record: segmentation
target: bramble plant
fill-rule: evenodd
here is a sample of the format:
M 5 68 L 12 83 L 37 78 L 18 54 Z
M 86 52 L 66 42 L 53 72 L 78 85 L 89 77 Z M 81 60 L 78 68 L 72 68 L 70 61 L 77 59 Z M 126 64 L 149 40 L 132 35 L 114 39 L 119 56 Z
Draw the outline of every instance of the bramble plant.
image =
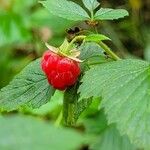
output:
M 34 109 L 38 108 L 47 103 L 52 103 L 49 101 L 53 95 L 57 94 L 58 90 L 62 90 L 63 100 L 63 104 L 60 108 L 58 117 L 55 123 L 55 126 L 61 126 L 75 127 L 79 117 L 84 112 L 94 105 L 98 106 L 98 112 L 99 116 L 106 119 L 99 119 L 99 117 L 95 117 L 92 121 L 97 121 L 101 127 L 97 126 L 94 128 L 100 128 L 98 132 L 107 128 L 107 131 L 101 135 L 102 140 L 99 146 L 103 149 L 110 150 L 110 147 L 103 141 L 108 140 L 112 145 L 111 149 L 119 149 L 132 150 L 138 148 L 146 150 L 150 150 L 150 64 L 146 61 L 135 59 L 122 59 L 112 50 L 107 45 L 104 41 L 106 40 L 111 41 L 110 38 L 98 32 L 99 25 L 102 21 L 109 20 L 113 20 L 123 18 L 129 15 L 127 11 L 123 9 L 102 8 L 100 3 L 96 0 L 82 0 L 85 9 L 72 1 L 64 0 L 45 0 L 47 1 L 39 1 L 50 13 L 59 17 L 77 22 L 84 22 L 90 27 L 87 29 L 81 29 L 77 27 L 73 30 L 68 31 L 72 35 L 65 38 L 63 43 L 57 48 L 46 43 L 45 44 L 47 48 L 42 58 L 40 58 L 32 62 L 26 67 L 5 87 L 0 90 L 0 107 L 1 111 L 10 111 L 23 109 L 25 106 Z M 63 149 L 74 149 L 82 143 L 86 143 L 89 144 L 87 138 L 85 140 L 76 133 L 69 131 L 76 138 L 74 139 L 70 136 L 65 137 L 67 141 L 71 141 L 69 146 Z M 18 126 L 25 123 L 29 124 L 30 120 L 27 119 L 24 123 L 20 118 L 20 123 Z M 50 128 L 42 123 L 43 128 L 49 132 Z M 61 144 L 56 145 L 53 149 L 62 149 Z M 117 144 L 113 146 L 112 136 L 114 136 Z M 35 125 L 34 132 L 38 127 L 35 121 L 31 121 Z M 8 123 L 11 121 L 6 120 L 4 126 Z M 14 123 L 16 118 L 12 120 Z M 63 131 L 59 133 L 63 135 Z M 100 149 L 100 148 L 92 148 L 95 149 Z

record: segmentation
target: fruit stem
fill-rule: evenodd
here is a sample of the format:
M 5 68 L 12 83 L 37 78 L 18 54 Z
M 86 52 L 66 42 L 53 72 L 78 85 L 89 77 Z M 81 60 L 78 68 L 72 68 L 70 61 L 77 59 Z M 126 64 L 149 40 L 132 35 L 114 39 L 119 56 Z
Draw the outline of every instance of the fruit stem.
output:
M 99 46 L 104 49 L 106 53 L 110 55 L 114 60 L 120 60 L 122 59 L 118 57 L 106 44 L 101 41 L 97 43 L 99 44 Z
M 72 47 L 75 42 L 80 40 L 84 40 L 86 36 L 82 35 L 78 36 L 76 36 L 69 44 L 67 48 L 67 51 L 69 51 Z

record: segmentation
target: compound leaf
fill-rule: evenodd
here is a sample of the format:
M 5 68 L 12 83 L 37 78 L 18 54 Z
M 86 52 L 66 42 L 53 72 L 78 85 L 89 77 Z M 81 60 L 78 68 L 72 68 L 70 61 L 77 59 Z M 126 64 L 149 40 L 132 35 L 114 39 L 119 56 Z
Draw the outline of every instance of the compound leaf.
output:
M 45 8 L 51 13 L 54 15 L 56 15 L 63 18 L 70 20 L 77 21 L 85 20 L 89 19 L 89 16 L 84 9 L 77 4 L 71 1 L 63 0 L 49 0 L 45 1 L 41 1 L 40 3 L 42 3 Z

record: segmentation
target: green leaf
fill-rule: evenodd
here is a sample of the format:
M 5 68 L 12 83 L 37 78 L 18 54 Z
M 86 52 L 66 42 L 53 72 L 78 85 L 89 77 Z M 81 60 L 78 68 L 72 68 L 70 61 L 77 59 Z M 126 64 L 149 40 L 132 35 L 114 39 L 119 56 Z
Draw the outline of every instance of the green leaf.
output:
M 86 8 L 90 11 L 92 11 L 97 8 L 100 4 L 97 0 L 82 0 Z
M 99 42 L 105 40 L 112 40 L 104 35 L 100 34 L 91 34 L 89 35 L 85 38 L 85 41 L 90 42 Z
M 83 78 L 82 82 L 83 82 L 78 91 L 81 93 L 81 98 L 98 97 L 102 96 L 102 104 L 105 109 L 105 112 L 107 115 L 109 123 L 117 123 L 117 126 L 121 134 L 127 134 L 131 141 L 137 145 L 142 148 L 148 149 L 150 146 L 149 140 L 150 138 L 150 121 L 149 123 L 150 110 L 150 64 L 144 61 L 133 59 L 127 59 L 100 65 L 93 68 L 87 72 Z
M 89 67 L 90 66 L 103 63 L 110 61 L 112 60 L 108 58 L 107 58 L 105 54 L 104 53 L 103 49 L 96 43 L 92 42 L 86 42 L 82 44 L 79 48 L 80 52 L 81 52 L 79 57 L 81 60 L 85 60 L 81 67 L 82 67 L 82 68 L 84 71 L 90 67 L 86 68 L 88 64 Z
M 38 119 L 38 120 L 32 117 L 14 116 L 12 117 L 0 117 L 0 149 L 3 150 L 19 150 L 17 149 L 24 150 L 61 150 L 71 150 L 79 148 L 83 143 L 85 138 L 82 135 L 75 131 L 70 129 L 58 128 L 54 127 L 52 124 L 44 122 Z
M 60 91 L 58 91 L 56 90 L 53 96 L 52 96 L 50 101 L 44 105 L 43 105 L 39 108 L 33 109 L 28 106 L 22 107 L 20 110 L 23 112 L 25 112 L 40 116 L 44 116 L 48 114 L 49 114 L 57 109 L 61 109 L 59 108 L 62 107 L 63 103 L 63 93 Z
M 94 16 L 95 19 L 98 20 L 112 20 L 122 18 L 129 15 L 127 11 L 123 9 L 118 9 L 104 8 L 100 8 L 102 9 L 98 10 Z
M 84 60 L 85 59 L 89 59 L 91 57 L 96 56 L 100 56 L 104 57 L 105 56 L 104 53 L 103 49 L 101 49 L 101 47 L 97 44 L 93 42 L 86 42 L 82 44 L 79 49 L 81 53 L 80 56 L 81 61 L 83 59 Z
M 43 1 L 39 2 L 42 3 L 45 8 L 51 13 L 54 15 L 56 15 L 63 18 L 70 20 L 77 21 L 86 20 L 90 18 L 84 9 L 77 4 L 71 1 L 63 0 L 51 0 L 49 1 Z
M 16 109 L 23 105 L 29 105 L 33 107 L 34 108 L 40 107 L 42 105 L 48 102 L 53 94 L 54 93 L 54 89 L 48 84 L 46 77 L 41 69 L 40 64 L 40 59 L 37 60 L 31 63 L 26 67 L 24 68 L 22 72 L 21 72 L 11 81 L 9 85 L 5 87 L 0 90 L 0 109 L 6 110 L 9 111 Z
M 127 137 L 128 136 L 120 136 L 119 132 L 117 130 L 114 126 L 109 127 L 107 130 L 106 130 L 96 139 L 94 144 L 92 145 L 91 149 L 94 150 L 136 150 L 136 148 L 132 145 Z
M 99 110 L 102 108 L 100 106 L 101 102 L 101 98 L 92 98 L 92 103 L 87 107 L 89 108 L 85 110 L 81 115 L 81 120 L 83 118 L 87 118 L 87 116 L 91 116 L 93 119 L 93 115 L 94 117 L 96 113 L 100 111 Z M 87 101 L 91 99 L 86 99 Z
M 90 149 L 95 150 L 136 150 L 135 148 L 130 142 L 127 136 L 121 136 L 118 131 L 114 125 L 108 126 L 107 123 L 106 115 L 104 113 L 103 109 L 102 109 L 95 114 L 90 116 L 91 117 L 86 118 L 82 121 L 85 127 L 86 134 L 93 135 L 95 135 L 96 138 L 92 141 L 90 148 Z
M 77 102 L 75 116 L 76 121 L 82 113 L 91 105 L 92 101 L 91 97 L 90 99 L 83 99 L 78 102 Z
M 100 112 L 97 108 L 97 110 L 94 114 L 90 115 L 92 114 L 89 115 L 90 117 L 83 118 L 82 124 L 83 123 L 85 127 L 85 130 L 86 134 L 92 134 L 99 135 L 103 132 L 108 128 L 107 122 L 106 115 L 105 115 L 103 110 L 100 110 Z

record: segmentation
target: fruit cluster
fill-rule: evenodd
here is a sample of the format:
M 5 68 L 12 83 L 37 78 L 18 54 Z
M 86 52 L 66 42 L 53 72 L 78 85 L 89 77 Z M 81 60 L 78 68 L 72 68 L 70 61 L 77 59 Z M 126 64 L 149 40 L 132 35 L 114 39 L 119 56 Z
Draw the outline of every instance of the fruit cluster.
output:
M 69 86 L 73 85 L 75 84 L 77 80 L 79 75 L 80 75 L 80 70 L 79 63 L 69 58 L 61 56 L 48 50 L 43 55 L 41 63 L 42 69 L 45 73 L 47 77 L 48 81 L 55 89 L 64 90 Z

